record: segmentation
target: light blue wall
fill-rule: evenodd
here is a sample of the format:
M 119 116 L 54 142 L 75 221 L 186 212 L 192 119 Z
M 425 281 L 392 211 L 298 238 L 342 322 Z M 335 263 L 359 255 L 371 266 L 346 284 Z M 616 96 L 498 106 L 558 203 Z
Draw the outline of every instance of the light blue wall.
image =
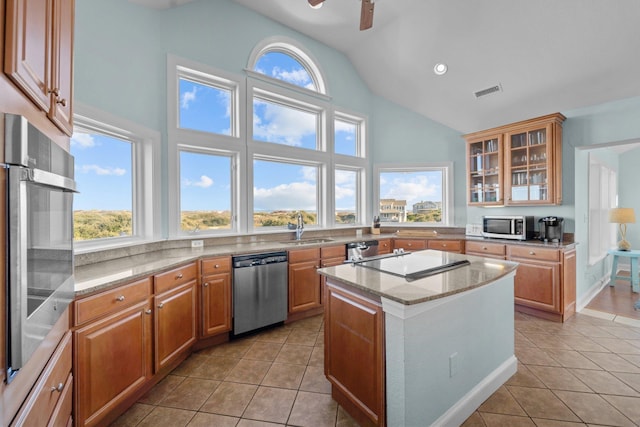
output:
M 633 248 L 640 248 L 640 148 L 635 148 L 620 155 L 619 160 L 619 173 L 618 177 L 619 187 L 619 206 L 633 208 L 636 216 L 636 223 L 628 225 L 627 230 L 627 240 L 631 243 Z
M 371 147 L 370 163 L 395 161 L 402 162 L 454 160 L 456 173 L 456 224 L 465 224 L 464 177 L 464 145 L 457 132 L 373 95 L 344 54 L 228 0 L 201 0 L 168 10 L 158 11 L 138 6 L 124 0 L 84 0 L 76 4 L 75 98 L 78 103 L 88 105 L 159 131 L 162 136 L 162 168 L 167 171 L 168 159 L 167 126 L 166 59 L 169 54 L 204 64 L 243 77 L 252 49 L 263 40 L 277 35 L 294 39 L 316 59 L 325 75 L 331 102 L 335 108 L 365 115 L 369 120 L 368 141 Z M 162 175 L 162 212 L 167 212 L 167 175 Z M 166 214 L 162 216 L 164 235 L 168 228 Z
M 374 163 L 388 163 L 393 162 L 404 163 L 427 162 L 453 162 L 454 172 L 454 225 L 463 226 L 466 222 L 466 183 L 465 144 L 460 132 L 454 130 L 401 107 L 385 99 L 375 97 L 373 104 L 373 119 L 370 124 L 375 139 L 375 143 L 372 148 L 372 156 Z

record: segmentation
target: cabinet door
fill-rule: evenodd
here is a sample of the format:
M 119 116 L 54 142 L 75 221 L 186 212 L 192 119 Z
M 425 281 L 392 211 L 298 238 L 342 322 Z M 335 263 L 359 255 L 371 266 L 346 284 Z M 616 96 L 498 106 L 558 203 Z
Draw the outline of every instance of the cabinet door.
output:
M 230 273 L 225 273 L 203 277 L 202 286 L 203 328 L 203 336 L 213 336 L 222 333 L 227 332 L 231 330 L 231 277 Z
M 52 26 L 53 0 L 7 0 L 6 8 L 5 71 L 9 76 L 32 100 L 39 108 L 46 112 L 50 111 L 50 78 L 52 35 Z
M 341 265 L 345 262 L 345 257 L 344 256 L 340 257 L 325 259 L 321 259 L 321 267 L 328 267 Z M 326 277 L 321 275 L 320 303 L 324 305 L 324 300 L 326 281 Z
M 189 349 L 196 340 L 196 282 L 192 281 L 154 297 L 155 313 L 155 372 L 159 371 L 182 353 Z
M 49 111 L 49 118 L 62 130 L 68 135 L 72 135 L 73 129 L 72 104 L 73 88 L 73 39 L 74 17 L 74 0 L 54 0 L 52 51 L 51 96 L 51 107 Z
M 76 330 L 74 334 L 75 344 L 74 362 L 76 379 L 75 408 L 76 414 L 75 418 L 77 426 L 92 426 L 101 424 L 102 420 L 118 405 L 147 382 L 152 377 L 152 321 L 150 300 Z
M 511 205 L 524 204 L 528 205 L 537 204 L 550 204 L 554 199 L 554 173 L 553 168 L 555 155 L 552 124 L 547 124 L 533 128 L 516 131 L 506 134 L 507 147 L 505 164 L 507 169 L 506 181 L 507 195 L 506 204 Z
M 481 138 L 472 139 L 467 142 L 468 204 L 481 206 L 502 205 L 504 196 L 502 172 L 503 158 L 502 135 L 492 135 Z
M 559 313 L 560 311 L 560 265 L 557 263 L 534 262 L 523 259 L 515 258 L 509 259 L 519 263 L 515 279 L 515 303 L 538 309 Z
M 378 251 L 379 254 L 387 254 L 391 252 L 391 240 L 389 239 L 382 239 L 384 240 L 379 240 Z
M 300 263 L 290 264 L 288 270 L 289 280 L 289 313 L 293 313 L 303 311 L 321 306 L 320 289 L 320 276 L 316 271 L 320 260 L 315 260 Z
M 330 279 L 327 283 L 327 299 L 325 307 L 325 373 L 333 388 L 332 395 L 344 408 L 356 408 L 355 413 L 350 411 L 351 415 L 362 425 L 385 425 L 385 395 L 384 328 L 383 313 L 380 304 L 358 296 L 331 284 Z M 349 401 L 344 403 L 343 398 Z

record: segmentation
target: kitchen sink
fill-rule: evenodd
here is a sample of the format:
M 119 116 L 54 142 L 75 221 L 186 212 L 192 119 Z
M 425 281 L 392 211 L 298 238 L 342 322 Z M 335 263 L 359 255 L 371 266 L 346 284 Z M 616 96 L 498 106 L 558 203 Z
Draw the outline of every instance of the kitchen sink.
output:
M 301 246 L 299 245 L 317 244 L 331 242 L 334 240 L 332 239 L 322 238 L 319 238 L 315 239 L 310 239 L 296 240 L 281 242 L 283 244 Z

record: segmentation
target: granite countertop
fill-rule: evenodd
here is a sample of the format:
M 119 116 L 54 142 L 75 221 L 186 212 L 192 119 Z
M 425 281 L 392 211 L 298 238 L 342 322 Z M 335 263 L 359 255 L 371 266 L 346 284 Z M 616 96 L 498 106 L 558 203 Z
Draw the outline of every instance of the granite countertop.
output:
M 527 245 L 560 249 L 573 247 L 575 243 L 569 242 L 560 244 L 537 241 L 520 241 L 500 239 L 488 239 L 460 234 L 439 233 L 427 236 L 423 234 L 413 236 L 406 232 L 401 235 L 396 233 L 370 234 L 359 236 L 329 236 L 327 240 L 319 236 L 303 238 L 301 243 L 283 238 L 278 241 L 270 241 L 231 243 L 205 246 L 204 248 L 180 248 L 156 250 L 144 253 L 128 253 L 127 249 L 123 249 L 123 255 L 115 259 L 93 262 L 75 268 L 75 293 L 77 297 L 104 290 L 171 269 L 190 262 L 210 257 L 236 255 L 274 251 L 281 251 L 312 248 L 343 244 L 356 241 L 389 239 L 396 238 L 443 239 L 476 240 L 506 244 Z
M 400 258 L 412 257 L 412 263 L 430 265 L 439 260 L 446 263 L 463 260 L 471 261 L 469 265 L 461 267 L 449 271 L 408 282 L 405 278 L 353 264 L 347 264 L 319 269 L 319 273 L 327 277 L 352 286 L 363 291 L 407 305 L 417 304 L 441 298 L 473 289 L 490 283 L 516 270 L 518 264 L 511 261 L 491 260 L 480 257 L 430 250 L 408 253 Z

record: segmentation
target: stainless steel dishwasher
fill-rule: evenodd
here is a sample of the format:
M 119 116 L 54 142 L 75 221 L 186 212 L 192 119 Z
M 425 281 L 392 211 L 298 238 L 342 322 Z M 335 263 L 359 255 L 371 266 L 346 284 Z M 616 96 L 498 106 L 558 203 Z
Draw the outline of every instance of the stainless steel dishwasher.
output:
M 233 264 L 233 334 L 237 335 L 277 323 L 282 322 L 287 318 L 288 291 L 287 252 L 271 252 L 266 253 L 235 256 L 232 258 Z

